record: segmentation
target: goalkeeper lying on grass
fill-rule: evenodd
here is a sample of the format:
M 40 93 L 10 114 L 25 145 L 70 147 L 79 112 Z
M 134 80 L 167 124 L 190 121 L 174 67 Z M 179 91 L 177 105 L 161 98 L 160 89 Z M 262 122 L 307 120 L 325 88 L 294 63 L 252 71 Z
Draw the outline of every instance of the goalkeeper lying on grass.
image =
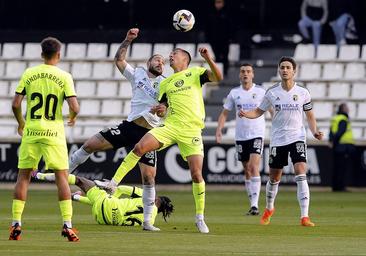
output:
M 94 182 L 85 178 L 69 174 L 68 180 L 69 184 L 76 185 L 82 190 L 76 192 L 72 194 L 72 200 L 87 204 L 92 205 L 92 214 L 98 224 L 109 225 L 132 226 L 142 225 L 143 221 L 143 209 L 142 194 L 143 190 L 141 188 L 123 185 L 118 186 L 114 194 L 110 195 L 105 191 L 97 187 Z M 153 224 L 158 213 L 162 213 L 164 220 L 173 212 L 174 208 L 169 198 L 164 196 L 160 196 L 155 199 L 155 206 L 151 219 L 151 223 Z M 34 175 L 37 180 L 54 181 L 55 179 L 54 173 L 41 173 L 39 172 Z M 82 197 L 82 191 L 87 195 Z M 120 198 L 123 194 L 127 198 Z

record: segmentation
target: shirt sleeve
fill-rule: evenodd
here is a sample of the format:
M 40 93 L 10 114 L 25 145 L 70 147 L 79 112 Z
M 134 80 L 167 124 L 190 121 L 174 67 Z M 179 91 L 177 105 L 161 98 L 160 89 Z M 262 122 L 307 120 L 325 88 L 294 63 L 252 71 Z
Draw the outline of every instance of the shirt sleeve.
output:
M 234 108 L 234 104 L 235 104 L 232 94 L 232 90 L 228 95 L 223 106 L 226 109 L 230 111 Z
M 65 81 L 65 96 L 66 98 L 76 96 L 76 92 L 75 91 L 73 79 L 71 75 L 72 74 L 67 74 Z
M 27 73 L 23 73 L 23 74 L 16 88 L 15 93 L 18 94 L 25 95 L 26 93 L 26 89 L 25 87 L 26 83 L 25 83 L 27 75 L 25 74 Z
M 125 76 L 127 80 L 131 82 L 131 84 L 134 80 L 135 69 L 129 64 L 127 64 L 123 72 L 123 76 Z
M 260 103 L 259 108 L 260 109 L 264 111 L 265 111 L 269 110 L 272 105 L 270 99 L 270 97 L 268 91 L 264 96 L 262 102 Z
M 308 111 L 312 110 L 312 104 L 311 97 L 309 91 L 306 90 L 305 93 L 304 98 L 304 102 L 303 109 L 304 111 Z

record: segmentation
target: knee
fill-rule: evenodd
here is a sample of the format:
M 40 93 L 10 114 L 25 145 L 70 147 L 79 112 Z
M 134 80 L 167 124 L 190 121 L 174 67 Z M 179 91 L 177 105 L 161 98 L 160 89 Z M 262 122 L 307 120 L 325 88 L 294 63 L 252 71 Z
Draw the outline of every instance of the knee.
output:
M 203 178 L 201 170 L 192 170 L 191 173 L 192 181 L 196 183 L 199 183 L 203 181 Z
M 141 157 L 142 156 L 146 153 L 145 150 L 145 149 L 144 145 L 140 142 L 136 144 L 133 150 L 133 152 L 137 155 Z

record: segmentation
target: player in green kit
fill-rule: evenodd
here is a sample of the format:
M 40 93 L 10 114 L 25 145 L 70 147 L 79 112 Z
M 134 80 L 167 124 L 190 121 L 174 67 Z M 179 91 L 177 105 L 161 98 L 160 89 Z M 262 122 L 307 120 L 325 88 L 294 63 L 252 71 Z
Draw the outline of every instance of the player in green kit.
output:
M 68 238 L 69 241 L 80 241 L 72 227 L 71 219 L 72 217 L 72 205 L 70 188 L 68 184 L 68 154 L 64 130 L 64 123 L 62 113 L 62 106 L 65 98 L 69 106 L 69 114 L 68 125 L 72 127 L 75 123 L 77 114 L 79 111 L 79 105 L 76 98 L 72 76 L 68 73 L 60 69 L 56 66 L 60 59 L 60 54 L 61 44 L 56 38 L 48 37 L 41 42 L 42 56 L 44 60 L 44 64 L 29 68 L 24 72 L 16 89 L 16 93 L 12 104 L 14 115 L 18 123 L 18 132 L 22 137 L 21 144 L 19 150 L 19 158 L 18 165 L 19 171 L 15 188 L 12 210 L 13 219 L 10 233 L 9 240 L 20 240 L 21 230 L 21 217 L 24 209 L 27 193 L 32 171 L 38 168 L 39 161 L 43 157 L 47 169 L 54 170 L 58 192 L 59 204 L 63 221 L 62 235 Z M 26 95 L 27 105 L 26 120 L 22 117 L 21 102 Z
M 92 215 L 98 224 L 107 225 L 130 226 L 140 226 L 143 222 L 143 208 L 142 195 L 143 191 L 141 188 L 123 185 L 117 187 L 113 195 L 109 195 L 105 190 L 98 188 L 94 182 L 85 178 L 69 174 L 69 185 L 76 185 L 82 189 L 86 196 L 82 196 L 80 190 L 72 194 L 72 200 L 91 205 L 92 207 Z M 155 204 L 150 221 L 153 224 L 158 213 L 162 213 L 164 220 L 174 211 L 174 207 L 169 198 L 165 196 L 159 196 L 155 198 Z M 55 182 L 55 175 L 52 173 L 42 173 L 38 172 L 33 176 L 38 180 Z M 126 196 L 122 198 L 121 196 Z
M 97 185 L 106 189 L 113 191 L 123 178 L 137 163 L 142 155 L 149 151 L 158 149 L 160 150 L 174 144 L 178 145 L 182 156 L 188 163 L 191 172 L 193 192 L 196 209 L 196 218 L 195 223 L 200 233 L 210 233 L 204 219 L 205 195 L 205 183 L 202 175 L 203 157 L 203 145 L 201 132 L 204 127 L 205 112 L 202 91 L 202 86 L 205 82 L 222 80 L 222 75 L 207 49 L 203 47 L 198 50 L 201 55 L 210 66 L 210 70 L 200 67 L 194 67 L 188 68 L 191 58 L 190 54 L 183 49 L 178 48 L 173 50 L 169 56 L 170 66 L 174 69 L 174 74 L 162 81 L 160 85 L 159 98 L 160 104 L 153 108 L 152 112 L 162 116 L 164 115 L 168 106 L 165 122 L 163 126 L 152 129 L 136 144 L 134 148 L 125 158 L 110 182 L 100 182 L 96 181 Z M 149 220 L 148 215 L 152 212 L 154 201 L 155 185 L 155 172 L 142 172 L 143 180 L 144 185 L 150 184 L 152 189 L 144 190 L 143 200 L 145 220 Z M 150 231 L 159 231 L 159 229 L 147 221 L 143 222 L 143 229 Z

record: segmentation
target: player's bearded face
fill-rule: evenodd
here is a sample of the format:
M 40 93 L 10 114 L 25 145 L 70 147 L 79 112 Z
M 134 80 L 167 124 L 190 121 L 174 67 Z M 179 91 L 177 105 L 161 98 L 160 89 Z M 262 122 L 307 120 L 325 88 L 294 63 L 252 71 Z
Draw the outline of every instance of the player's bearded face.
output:
M 158 56 L 156 57 L 155 57 L 149 62 L 148 67 L 148 71 L 156 76 L 158 76 L 162 74 L 163 73 L 164 63 L 164 59 L 162 57 Z

